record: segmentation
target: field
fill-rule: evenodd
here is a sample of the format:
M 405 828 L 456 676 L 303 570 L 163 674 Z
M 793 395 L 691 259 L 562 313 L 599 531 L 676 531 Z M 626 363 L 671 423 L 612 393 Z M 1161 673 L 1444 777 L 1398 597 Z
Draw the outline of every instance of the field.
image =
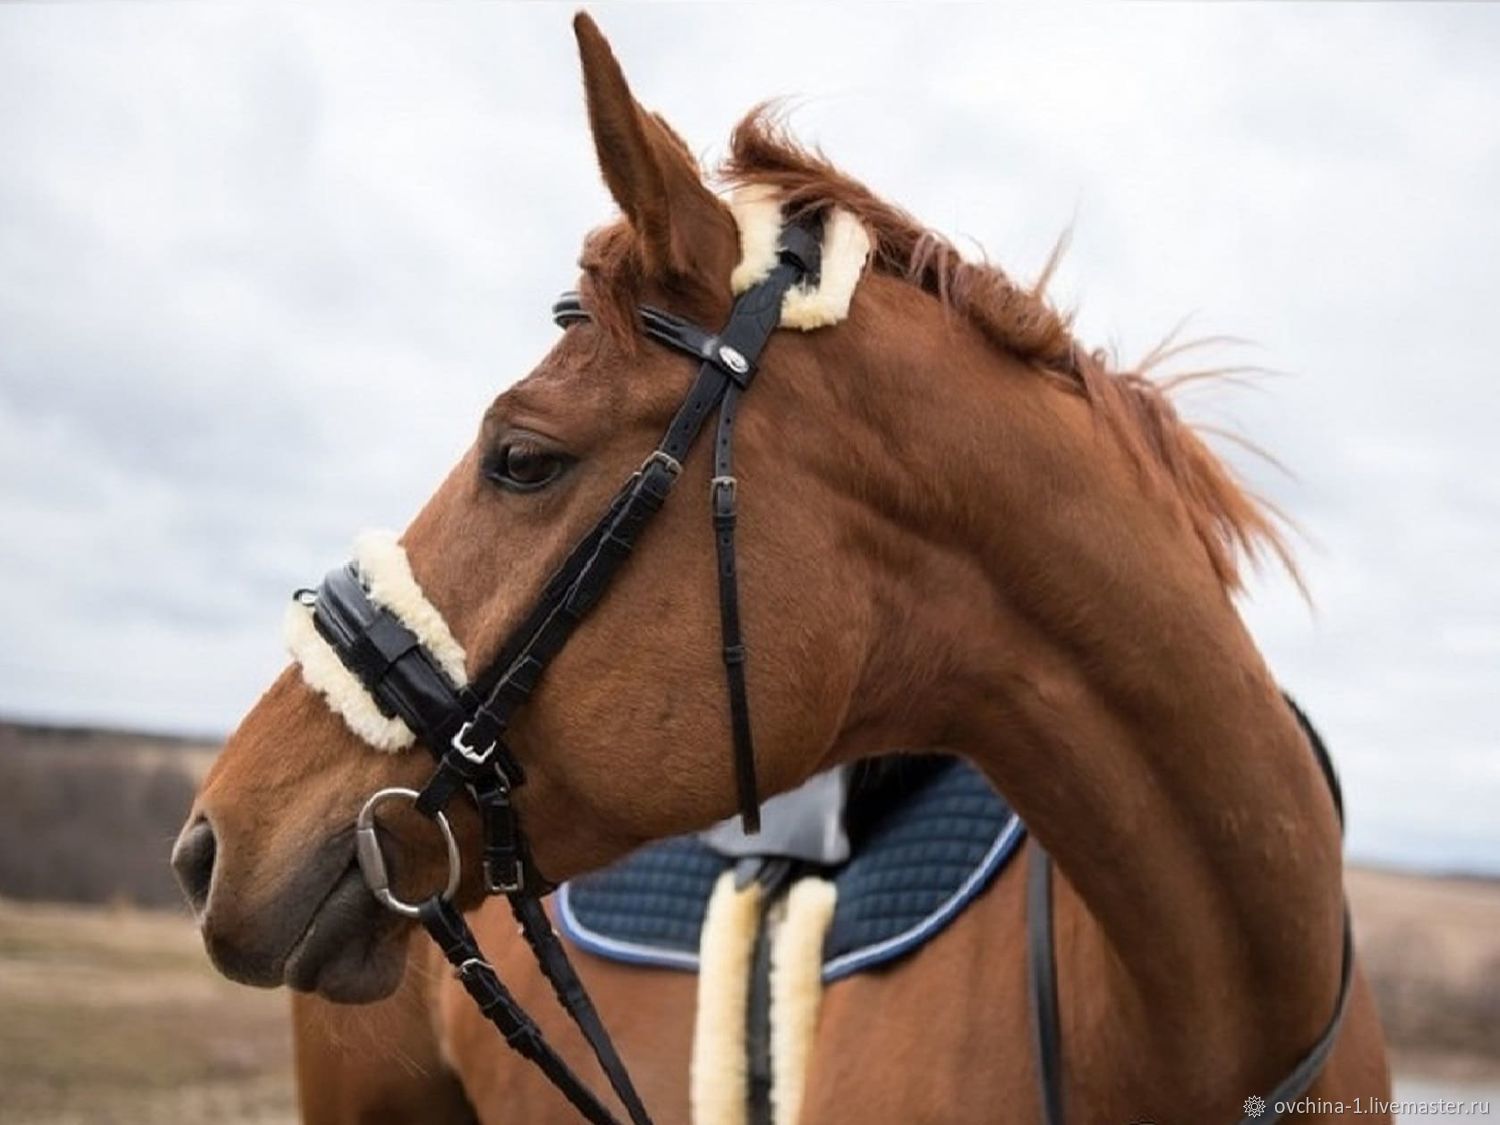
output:
M 295 1122 L 286 996 L 234 986 L 214 975 L 167 873 L 167 851 L 213 750 L 207 744 L 97 731 L 62 731 L 0 723 L 0 1120 L 10 1125 L 124 1125 L 205 1121 L 233 1125 Z M 1355 869 L 1347 875 L 1360 953 L 1376 991 L 1407 1096 L 1490 1096 L 1500 1111 L 1500 882 Z
M 237 987 L 211 972 L 192 924 L 183 915 L 121 907 L 94 908 L 0 901 L 0 1120 L 16 1125 L 128 1125 L 187 1122 L 280 1125 L 296 1121 L 290 1070 L 290 1045 L 286 995 Z
M 0 1119 L 12 1125 L 110 1125 L 210 1121 L 227 1125 L 282 1125 L 296 1121 L 285 994 L 238 988 L 211 972 L 189 920 L 172 911 L 0 901 Z M 1349 880 L 1384 1006 L 1396 1005 L 1397 1064 L 1410 1089 L 1446 1095 L 1460 1089 L 1480 1097 L 1500 1082 L 1500 1027 L 1442 1006 L 1449 988 L 1422 974 L 1392 977 L 1379 963 L 1382 943 L 1390 951 L 1410 939 L 1412 925 L 1442 936 L 1419 942 L 1419 952 L 1433 969 L 1441 962 L 1459 982 L 1470 967 L 1482 970 L 1500 947 L 1500 886 L 1355 870 Z

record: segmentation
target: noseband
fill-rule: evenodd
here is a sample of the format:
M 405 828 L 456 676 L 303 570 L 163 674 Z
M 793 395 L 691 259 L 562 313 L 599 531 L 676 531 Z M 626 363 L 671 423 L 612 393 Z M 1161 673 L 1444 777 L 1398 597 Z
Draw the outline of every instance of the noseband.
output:
M 460 790 L 468 793 L 481 814 L 485 889 L 507 896 L 538 961 L 565 1008 L 584 1033 L 635 1125 L 650 1120 L 539 902 L 550 887 L 535 868 L 511 798 L 526 776 L 505 737 L 517 710 L 529 700 L 548 667 L 608 588 L 648 524 L 667 501 L 710 414 L 718 408 L 709 499 L 716 546 L 720 623 L 739 811 L 747 832 L 759 829 L 759 802 L 745 672 L 746 649 L 740 623 L 735 542 L 737 483 L 733 470 L 733 430 L 740 396 L 752 385 L 760 355 L 781 321 L 783 298 L 792 287 L 815 279 L 820 268 L 819 222 L 811 217 L 783 225 L 776 264 L 766 277 L 736 298 L 727 324 L 717 335 L 649 305 L 639 310 L 640 328 L 649 339 L 698 361 L 697 375 L 657 446 L 618 491 L 601 518 L 574 546 L 490 668 L 471 685 L 453 684 L 432 652 L 400 617 L 371 597 L 356 563 L 331 571 L 317 591 L 298 592 L 318 632 L 388 718 L 400 718 L 436 760 L 436 770 L 421 792 L 383 789 L 368 801 L 357 824 L 358 855 L 367 880 L 385 905 L 418 918 L 441 947 L 467 989 L 510 1044 L 540 1067 L 589 1122 L 616 1125 L 615 1117 L 555 1053 L 486 962 L 452 898 L 458 865 L 443 810 Z M 373 817 L 377 804 L 403 796 L 441 827 L 450 855 L 449 890 L 420 904 L 406 904 L 391 893 Z M 567 293 L 553 307 L 554 320 L 563 328 L 590 318 L 577 293 Z

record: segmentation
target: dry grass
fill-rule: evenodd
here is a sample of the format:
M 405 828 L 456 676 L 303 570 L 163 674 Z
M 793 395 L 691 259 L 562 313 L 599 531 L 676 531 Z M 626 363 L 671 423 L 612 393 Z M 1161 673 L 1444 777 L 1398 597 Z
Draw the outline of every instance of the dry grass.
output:
M 4 1090 L 4 1120 L 15 1125 L 140 1125 L 163 1122 L 286 1123 L 296 1120 L 290 1065 L 290 1042 L 285 995 L 238 987 L 218 977 L 207 962 L 193 927 L 183 916 L 122 908 L 106 909 L 0 902 L 0 1090 Z
M 1362 962 L 1372 982 L 1390 1042 L 1403 1065 L 1424 1073 L 1493 1078 L 1500 1073 L 1500 882 L 1482 879 L 1429 877 L 1366 869 L 1350 869 L 1346 877 Z

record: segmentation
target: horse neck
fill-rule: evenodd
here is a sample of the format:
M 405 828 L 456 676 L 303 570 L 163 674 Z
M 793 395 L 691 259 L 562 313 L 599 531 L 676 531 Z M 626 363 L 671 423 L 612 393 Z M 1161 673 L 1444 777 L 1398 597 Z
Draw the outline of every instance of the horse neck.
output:
M 884 480 L 872 507 L 885 541 L 872 551 L 875 587 L 902 586 L 876 599 L 862 708 L 850 716 L 840 753 L 874 753 L 912 737 L 951 747 L 979 764 L 1049 851 L 1105 938 L 1115 964 L 1159 1013 L 1175 1000 L 1201 1016 L 1205 994 L 1223 998 L 1223 1019 L 1309 1039 L 1331 1011 L 1340 952 L 1339 835 L 1330 798 L 1312 754 L 1195 534 L 1174 488 L 1138 467 L 1086 402 L 1019 361 L 1006 357 L 966 325 L 940 321 L 881 340 L 861 360 L 854 481 Z

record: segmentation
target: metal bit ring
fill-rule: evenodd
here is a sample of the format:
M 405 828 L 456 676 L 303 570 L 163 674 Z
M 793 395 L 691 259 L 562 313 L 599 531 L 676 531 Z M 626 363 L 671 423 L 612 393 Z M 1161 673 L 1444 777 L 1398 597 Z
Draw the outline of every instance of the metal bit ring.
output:
M 375 812 L 380 804 L 390 799 L 399 797 L 414 802 L 420 797 L 416 790 L 403 787 L 391 787 L 374 792 L 363 805 L 356 822 L 356 854 L 363 878 L 373 895 L 380 903 L 396 913 L 411 918 L 419 918 L 419 906 L 400 899 L 391 891 L 389 874 L 376 829 Z M 446 901 L 451 901 L 457 892 L 461 876 L 461 858 L 457 842 L 449 821 L 441 810 L 433 817 L 446 845 L 448 864 L 448 880 L 440 896 Z

